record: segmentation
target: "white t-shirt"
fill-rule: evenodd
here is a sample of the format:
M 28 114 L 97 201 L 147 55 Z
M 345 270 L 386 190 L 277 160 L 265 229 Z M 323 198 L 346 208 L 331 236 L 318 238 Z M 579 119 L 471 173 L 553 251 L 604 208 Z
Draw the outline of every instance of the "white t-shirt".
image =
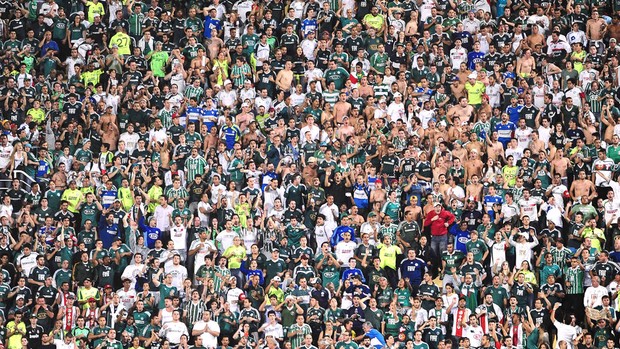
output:
M 573 349 L 572 342 L 573 338 L 577 335 L 577 327 L 568 325 L 561 323 L 556 320 L 553 323 L 557 330 L 557 337 L 555 349 L 559 348 L 559 341 L 566 341 L 568 349 Z
M 176 266 L 173 264 L 169 266 L 165 266 L 165 272 L 171 274 L 172 276 L 172 285 L 176 287 L 178 289 L 182 289 L 183 287 L 183 280 L 187 278 L 188 274 L 187 270 L 184 266 L 180 265 L 176 265 Z
M 210 321 L 206 322 L 201 320 L 195 323 L 193 329 L 201 331 L 207 329 L 214 332 L 220 332 L 220 328 L 218 323 L 214 321 Z M 205 332 L 200 335 L 203 342 L 203 346 L 206 348 L 217 348 L 217 337 L 210 334 L 210 333 Z
M 181 336 L 184 334 L 189 337 L 187 326 L 182 322 L 179 321 L 175 322 L 170 322 L 164 325 L 160 331 L 160 336 L 164 337 L 169 340 L 170 344 L 179 344 Z
M 187 249 L 187 229 L 183 225 L 182 223 L 179 227 L 175 224 L 170 230 L 170 237 L 174 244 L 175 249 L 183 250 Z

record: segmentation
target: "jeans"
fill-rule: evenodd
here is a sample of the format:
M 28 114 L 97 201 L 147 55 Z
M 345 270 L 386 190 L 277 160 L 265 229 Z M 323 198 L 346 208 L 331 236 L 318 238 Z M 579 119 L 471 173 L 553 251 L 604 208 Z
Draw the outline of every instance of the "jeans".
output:
M 449 234 L 444 234 L 446 235 L 437 236 L 433 235 L 431 238 L 431 248 L 436 257 L 440 258 L 442 252 L 446 250 L 447 249 L 448 235 Z

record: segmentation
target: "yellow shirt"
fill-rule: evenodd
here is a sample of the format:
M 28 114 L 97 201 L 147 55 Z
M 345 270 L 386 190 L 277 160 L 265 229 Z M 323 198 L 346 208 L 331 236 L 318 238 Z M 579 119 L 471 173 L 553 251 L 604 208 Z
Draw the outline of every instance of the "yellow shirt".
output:
M 481 104 L 482 99 L 482 95 L 485 91 L 485 86 L 483 82 L 478 81 L 473 84 L 473 85 L 468 82 L 465 85 L 465 89 L 468 93 L 468 100 L 469 104 L 476 105 Z
M 89 83 L 92 83 L 93 87 L 100 83 L 100 77 L 103 73 L 104 72 L 100 69 L 96 69 L 90 72 L 86 71 L 87 72 L 82 72 L 81 76 L 83 81 L 83 85 L 87 87 Z
M 377 247 L 379 250 L 379 256 L 381 263 L 381 268 L 385 268 L 386 266 L 394 270 L 398 269 L 396 266 L 397 255 L 402 253 L 401 249 L 395 245 L 387 246 L 383 244 L 378 244 Z
M 148 206 L 148 211 L 149 213 L 153 213 L 156 207 L 159 205 L 158 202 L 160 196 L 163 195 L 163 190 L 161 187 L 157 186 L 152 186 L 147 193 L 149 198 L 150 202 Z
M 77 207 L 79 203 L 83 198 L 83 193 L 78 189 L 73 190 L 69 188 L 64 191 L 61 200 L 65 200 L 69 203 L 68 210 L 72 212 L 72 213 L 76 213 L 78 212 Z
M 130 49 L 131 39 L 128 35 L 122 32 L 118 32 L 110 39 L 109 48 L 112 48 L 113 44 L 118 46 L 118 54 L 121 55 L 130 55 L 131 53 Z
M 7 349 L 22 349 L 22 343 L 21 343 L 23 335 L 19 332 L 15 332 L 15 334 L 8 338 L 8 342 Z M 23 321 L 16 325 L 15 321 L 10 321 L 6 326 L 7 332 L 13 331 L 17 328 L 19 331 L 24 332 L 26 331 L 26 326 Z
M 223 255 L 228 258 L 228 265 L 229 269 L 239 269 L 241 265 L 242 260 L 246 255 L 247 250 L 243 245 L 235 246 L 234 245 L 227 248 Z
M 602 247 L 601 242 L 605 242 L 605 235 L 603 231 L 601 229 L 597 228 L 591 229 L 593 228 L 585 228 L 582 233 L 582 238 L 590 238 L 591 240 L 591 247 L 595 248 L 599 253 L 602 249 Z
M 379 14 L 376 16 L 371 15 L 373 14 L 368 14 L 364 16 L 363 21 L 369 25 L 377 30 L 379 30 L 383 27 L 384 20 L 383 16 Z
M 79 302 L 87 302 L 83 304 L 82 308 L 86 309 L 89 308 L 88 299 L 93 298 L 95 298 L 98 302 L 101 298 L 100 294 L 97 288 L 93 287 L 89 288 L 91 289 L 87 289 L 83 286 L 78 289 L 78 293 L 77 297 Z
M 44 120 L 45 122 L 45 112 L 43 109 L 39 108 L 32 108 L 28 110 L 27 114 L 32 116 L 33 122 L 34 120 L 37 124 L 41 124 Z
M 102 18 L 104 16 L 105 12 L 104 5 L 100 2 L 99 1 L 96 5 L 95 3 L 91 1 L 87 1 L 85 6 L 88 6 L 88 20 L 91 24 L 94 22 L 94 18 L 95 14 L 99 14 Z

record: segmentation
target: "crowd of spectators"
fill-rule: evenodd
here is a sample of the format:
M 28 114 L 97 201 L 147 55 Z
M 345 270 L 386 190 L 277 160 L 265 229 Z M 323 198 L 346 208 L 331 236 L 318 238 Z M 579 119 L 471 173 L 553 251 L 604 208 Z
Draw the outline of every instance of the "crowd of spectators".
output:
M 0 348 L 13 349 L 547 349 L 616 348 L 620 346 L 620 227 L 620 88 L 620 0 L 571 0 L 0 0 Z

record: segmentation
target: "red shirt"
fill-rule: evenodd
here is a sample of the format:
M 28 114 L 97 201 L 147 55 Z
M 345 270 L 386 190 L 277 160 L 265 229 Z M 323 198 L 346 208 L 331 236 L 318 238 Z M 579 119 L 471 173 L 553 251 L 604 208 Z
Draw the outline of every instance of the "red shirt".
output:
M 442 236 L 448 234 L 448 228 L 455 220 L 455 216 L 451 213 L 443 209 L 438 213 L 434 210 L 429 212 L 425 219 L 424 225 L 425 227 L 430 226 L 431 230 L 431 234 L 434 236 Z M 433 217 L 437 217 L 435 216 L 439 217 L 435 220 L 433 220 Z

